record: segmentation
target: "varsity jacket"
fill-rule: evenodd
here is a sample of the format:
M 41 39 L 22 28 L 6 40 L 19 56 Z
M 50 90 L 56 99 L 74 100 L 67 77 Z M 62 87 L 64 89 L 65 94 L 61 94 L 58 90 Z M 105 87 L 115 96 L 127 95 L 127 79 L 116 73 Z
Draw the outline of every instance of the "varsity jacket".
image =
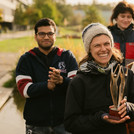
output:
M 126 65 L 131 62 L 134 61 L 134 24 L 131 24 L 128 28 L 123 31 L 121 30 L 117 27 L 117 24 L 113 26 L 110 26 L 108 27 L 112 34 L 114 39 L 115 47 L 119 49 L 119 51 L 120 49 L 124 57 L 123 65 Z
M 102 119 L 102 116 L 107 113 L 109 113 L 109 106 L 113 105 L 113 104 L 110 92 L 110 77 L 111 71 L 107 74 L 97 73 L 92 71 L 83 73 L 85 72 L 78 71 L 78 73 L 70 83 L 68 87 L 66 99 L 65 116 L 64 122 L 65 128 L 65 129 L 73 134 L 126 134 L 126 127 L 125 123 L 117 124 L 112 124 L 107 122 Z M 133 106 L 134 98 L 134 78 L 133 73 L 130 69 L 128 72 L 128 76 L 125 93 L 128 99 L 127 106 L 128 104 L 129 113 L 128 113 L 131 119 L 133 119 L 134 117 L 134 104 Z M 128 103 L 128 102 L 132 102 L 133 103 Z
M 28 125 L 43 126 L 52 126 L 52 127 L 60 124 L 63 123 L 64 109 L 66 92 L 68 84 L 70 80 L 70 79 L 74 77 L 78 68 L 77 63 L 74 56 L 71 52 L 71 51 L 58 48 L 56 48 L 56 52 L 53 56 L 52 60 L 49 65 L 48 65 L 43 62 L 47 59 L 41 60 L 41 58 L 37 53 L 41 52 L 36 50 L 39 48 L 35 48 L 22 55 L 21 57 L 16 68 L 16 81 L 18 89 L 21 95 L 25 97 L 26 101 L 24 109 L 24 119 L 26 120 L 26 124 Z M 56 85 L 54 91 L 49 90 L 47 87 L 48 74 L 49 70 L 49 66 L 54 67 L 61 70 L 61 74 L 63 77 L 63 83 L 60 85 Z

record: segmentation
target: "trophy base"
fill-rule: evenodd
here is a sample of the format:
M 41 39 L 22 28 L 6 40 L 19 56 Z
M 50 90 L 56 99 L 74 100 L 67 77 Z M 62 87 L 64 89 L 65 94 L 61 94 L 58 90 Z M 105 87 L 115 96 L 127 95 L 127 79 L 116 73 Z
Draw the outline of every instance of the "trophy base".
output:
M 113 108 L 109 109 L 109 117 L 110 119 L 119 120 L 121 119 L 120 114 L 119 116 L 118 112 L 116 108 Z

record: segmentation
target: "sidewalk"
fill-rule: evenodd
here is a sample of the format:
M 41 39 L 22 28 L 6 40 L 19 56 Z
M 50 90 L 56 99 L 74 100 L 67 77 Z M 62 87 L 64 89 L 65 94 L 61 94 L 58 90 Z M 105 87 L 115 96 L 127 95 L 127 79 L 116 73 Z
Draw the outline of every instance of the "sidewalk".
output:
M 1 98 L 0 105 L 0 110 L 2 107 L 6 102 L 10 96 L 13 90 L 13 88 L 5 88 L 3 87 L 3 83 L 7 81 L 7 80 L 11 78 L 11 75 L 7 74 L 5 76 L 0 79 L 0 100 Z
M 15 68 L 18 57 L 19 56 L 15 53 L 0 53 L 0 110 L 2 107 L 6 102 L 10 96 L 13 90 L 13 88 L 5 88 L 4 89 L 3 84 L 7 81 L 11 78 L 10 70 L 11 71 Z
M 7 39 L 13 38 L 17 38 L 27 36 L 33 36 L 34 35 L 34 31 L 32 30 L 28 30 L 24 31 L 21 31 L 8 33 L 4 33 L 0 34 L 0 41 Z
M 9 98 L 12 93 L 13 89 L 11 88 L 5 88 L 4 89 L 3 84 L 7 81 L 11 78 L 10 70 L 11 72 L 14 68 L 15 69 L 19 56 L 17 53 L 2 53 L 1 51 L 0 56 L 0 110 L 2 107 L 6 102 Z M 34 34 L 33 30 L 28 30 L 24 31 L 21 31 L 9 33 L 4 33 L 0 34 L 0 41 L 12 38 L 17 38 L 27 36 L 33 36 Z

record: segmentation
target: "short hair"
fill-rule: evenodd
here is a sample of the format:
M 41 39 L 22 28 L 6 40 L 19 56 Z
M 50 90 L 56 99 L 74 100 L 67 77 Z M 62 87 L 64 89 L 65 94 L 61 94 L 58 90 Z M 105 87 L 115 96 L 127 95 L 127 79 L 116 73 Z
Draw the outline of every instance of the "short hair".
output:
M 34 28 L 35 32 L 36 35 L 38 31 L 38 27 L 45 26 L 53 26 L 54 30 L 55 33 L 56 31 L 56 25 L 54 21 L 52 19 L 48 18 L 43 18 L 41 19 L 36 23 Z
M 113 20 L 117 18 L 120 13 L 124 13 L 129 12 L 132 16 L 133 20 L 134 18 L 134 6 L 132 4 L 128 4 L 126 1 L 121 1 L 123 2 L 119 2 L 113 10 L 113 11 L 110 21 L 111 21 L 111 25 L 113 25 Z

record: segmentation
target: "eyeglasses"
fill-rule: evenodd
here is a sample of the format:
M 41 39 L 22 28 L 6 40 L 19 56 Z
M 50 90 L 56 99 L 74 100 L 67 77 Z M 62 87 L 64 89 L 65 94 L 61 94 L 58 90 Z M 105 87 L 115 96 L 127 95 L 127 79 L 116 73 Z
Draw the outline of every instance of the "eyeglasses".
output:
M 53 32 L 49 32 L 47 33 L 43 32 L 40 32 L 36 34 L 40 36 L 39 37 L 43 38 L 47 35 L 49 38 L 53 36 L 55 34 Z

